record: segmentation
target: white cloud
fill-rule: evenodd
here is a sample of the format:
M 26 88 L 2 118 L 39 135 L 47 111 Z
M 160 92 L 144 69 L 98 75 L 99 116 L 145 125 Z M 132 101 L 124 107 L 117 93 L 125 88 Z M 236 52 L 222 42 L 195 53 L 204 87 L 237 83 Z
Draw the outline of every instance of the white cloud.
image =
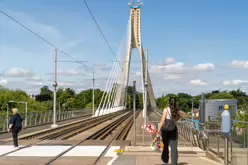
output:
M 5 76 L 14 77 L 29 77 L 33 75 L 33 72 L 27 69 L 21 68 L 11 68 L 5 72 Z
M 58 73 L 59 75 L 66 76 L 75 76 L 82 75 L 84 74 L 80 72 L 73 69 L 69 69 L 65 70 L 66 69 L 62 70 L 59 70 Z
M 68 87 L 73 86 L 73 83 L 62 82 L 58 82 L 58 86 L 64 87 Z
M 142 75 L 141 72 L 137 72 L 136 71 L 135 76 L 141 76 Z
M 183 73 L 181 72 L 187 69 L 187 67 L 183 64 L 185 63 L 178 62 L 177 63 L 165 65 L 151 65 L 150 72 L 153 73 L 176 73 L 174 74 Z
M 8 81 L 6 80 L 0 80 L 0 85 L 4 86 L 8 85 Z
M 194 79 L 196 80 L 192 80 L 189 82 L 193 85 L 199 86 L 203 86 L 207 85 L 207 83 L 199 79 Z
M 231 64 L 231 66 L 239 68 L 248 68 L 248 61 L 237 60 L 233 60 Z
M 44 83 L 40 81 L 34 82 L 27 81 L 26 84 L 34 87 L 34 86 L 37 87 L 35 86 L 40 86 L 44 85 Z
M 194 70 L 203 71 L 210 71 L 214 70 L 215 66 L 214 68 L 214 64 L 210 63 L 206 63 L 202 64 L 199 64 L 192 68 L 196 69 Z
M 228 86 L 237 85 L 248 84 L 248 81 L 244 80 L 227 80 L 229 81 L 225 81 L 224 80 L 223 85 Z
M 38 76 L 34 76 L 29 78 L 28 79 L 28 80 L 37 81 L 41 81 L 42 79 Z
M 181 78 L 181 76 L 177 75 L 175 75 L 171 74 L 173 75 L 167 74 L 169 75 L 165 75 L 164 78 L 166 80 L 176 80 Z
M 173 58 L 169 57 L 170 58 L 166 58 L 165 61 L 166 64 L 171 64 L 175 63 L 175 60 Z

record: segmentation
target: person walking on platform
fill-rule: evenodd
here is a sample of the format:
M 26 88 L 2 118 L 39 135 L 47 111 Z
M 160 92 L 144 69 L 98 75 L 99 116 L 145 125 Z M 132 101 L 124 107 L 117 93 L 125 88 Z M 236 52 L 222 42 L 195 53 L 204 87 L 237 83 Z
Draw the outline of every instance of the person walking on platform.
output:
M 169 101 L 169 107 L 165 108 L 163 112 L 163 114 L 160 125 L 160 129 L 158 133 L 162 135 L 162 140 L 164 144 L 163 152 L 162 153 L 161 158 L 163 162 L 164 165 L 168 165 L 169 159 L 169 145 L 170 143 L 171 151 L 171 155 L 172 165 L 178 165 L 178 151 L 177 147 L 178 141 L 178 130 L 176 124 L 176 122 L 179 118 L 180 117 L 179 112 L 175 98 L 170 98 Z
M 17 108 L 13 108 L 12 110 L 13 114 L 12 119 L 11 117 L 10 124 L 8 130 L 9 133 L 11 131 L 12 133 L 14 146 L 17 147 L 18 147 L 18 133 L 22 130 L 23 126 L 23 120 L 21 116 L 20 115 L 19 113 L 18 115 L 18 110 Z

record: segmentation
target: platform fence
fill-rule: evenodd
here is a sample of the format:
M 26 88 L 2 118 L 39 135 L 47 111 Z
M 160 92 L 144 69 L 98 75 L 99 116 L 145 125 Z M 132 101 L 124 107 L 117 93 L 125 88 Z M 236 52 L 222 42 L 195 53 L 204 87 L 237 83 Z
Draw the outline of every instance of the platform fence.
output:
M 183 137 L 189 142 L 191 142 L 193 146 L 200 148 L 208 153 L 210 152 L 216 154 L 219 158 L 223 159 L 227 156 L 224 154 L 225 146 L 225 142 L 223 133 L 221 131 L 221 121 L 218 117 L 213 120 L 206 121 L 205 123 L 201 123 L 187 119 L 183 119 L 177 122 L 179 134 Z M 234 120 L 232 124 L 232 128 L 228 142 L 229 144 L 228 158 L 229 162 L 233 165 L 248 165 L 248 122 L 244 122 L 236 120 Z
M 53 122 L 53 111 L 49 111 L 51 112 L 31 112 L 27 113 L 27 115 L 24 113 L 20 113 L 24 120 L 24 125 L 27 124 L 25 127 L 33 127 L 48 124 Z M 77 118 L 87 115 L 91 115 L 92 114 L 92 110 L 90 109 L 83 109 L 79 110 L 75 110 L 58 112 L 56 114 L 57 121 L 62 121 Z M 0 132 L 6 132 L 8 128 L 9 122 L 12 116 L 11 114 L 9 117 L 3 117 L 3 115 L 0 119 Z

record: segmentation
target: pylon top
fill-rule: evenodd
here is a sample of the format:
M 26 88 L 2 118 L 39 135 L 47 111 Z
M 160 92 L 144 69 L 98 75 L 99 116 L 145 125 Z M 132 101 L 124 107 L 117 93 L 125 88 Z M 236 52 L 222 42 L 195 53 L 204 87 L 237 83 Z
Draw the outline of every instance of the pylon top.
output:
M 132 0 L 130 4 L 129 2 L 128 4 L 130 7 L 131 8 L 141 8 L 142 2 L 141 4 L 140 0 L 137 0 L 137 4 L 134 4 L 134 0 Z

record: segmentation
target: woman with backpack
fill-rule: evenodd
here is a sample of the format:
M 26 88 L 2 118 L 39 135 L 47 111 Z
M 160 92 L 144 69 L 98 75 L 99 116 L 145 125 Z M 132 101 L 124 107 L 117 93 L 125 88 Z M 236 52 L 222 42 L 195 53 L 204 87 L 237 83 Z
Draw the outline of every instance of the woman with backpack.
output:
M 171 151 L 171 155 L 172 165 L 178 165 L 178 151 L 177 147 L 178 141 L 178 130 L 176 125 L 176 121 L 178 120 L 180 116 L 179 114 L 179 110 L 177 106 L 176 99 L 174 98 L 170 98 L 169 101 L 169 107 L 165 108 L 163 112 L 163 114 L 160 125 L 160 131 L 157 133 L 160 133 L 161 131 L 162 138 L 164 145 L 163 151 L 161 157 L 162 160 L 164 165 L 168 165 L 169 159 L 169 145 L 170 143 Z

